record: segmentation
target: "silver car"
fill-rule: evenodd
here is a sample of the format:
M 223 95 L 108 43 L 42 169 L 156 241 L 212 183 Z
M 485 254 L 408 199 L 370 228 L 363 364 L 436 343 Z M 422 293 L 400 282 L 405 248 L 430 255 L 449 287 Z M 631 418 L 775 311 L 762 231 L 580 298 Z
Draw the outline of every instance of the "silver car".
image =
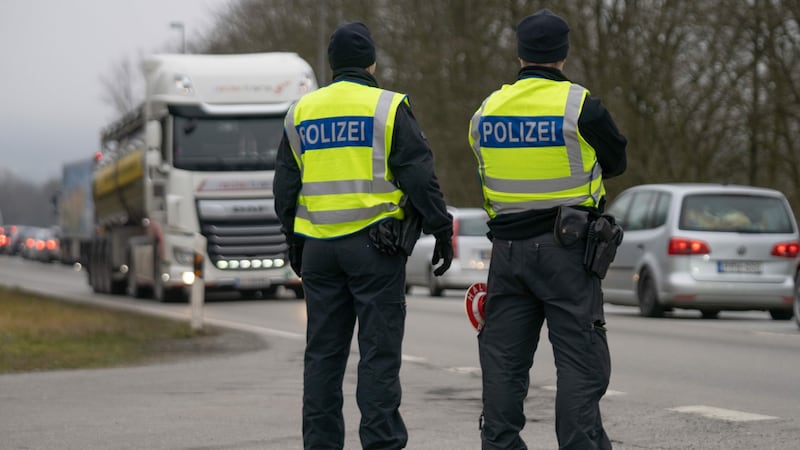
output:
M 624 228 L 624 239 L 603 282 L 604 299 L 607 303 L 638 306 L 642 316 L 659 317 L 674 308 L 698 309 L 704 318 L 715 318 L 721 310 L 767 310 L 775 320 L 789 320 L 792 316 L 800 245 L 795 217 L 785 196 L 779 191 L 757 187 L 711 184 L 652 184 L 633 187 L 622 192 L 607 209 Z
M 486 235 L 489 230 L 487 223 L 489 217 L 485 210 L 478 208 L 447 208 L 454 218 L 454 234 L 452 242 L 454 253 L 454 257 L 451 266 L 447 272 L 440 277 L 434 277 L 431 259 L 436 239 L 431 235 L 423 235 L 417 243 L 406 265 L 406 284 L 407 292 L 413 286 L 426 286 L 431 296 L 442 296 L 444 289 L 465 289 L 474 283 L 487 281 L 492 245 Z

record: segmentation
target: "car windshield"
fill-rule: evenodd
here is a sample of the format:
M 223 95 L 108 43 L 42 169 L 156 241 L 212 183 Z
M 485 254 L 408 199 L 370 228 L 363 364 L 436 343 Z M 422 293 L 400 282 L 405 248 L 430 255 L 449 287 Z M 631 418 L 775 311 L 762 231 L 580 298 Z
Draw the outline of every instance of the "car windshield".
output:
M 680 221 L 680 229 L 700 231 L 722 231 L 752 233 L 790 233 L 794 231 L 790 217 L 784 202 L 780 198 L 752 195 L 712 194 L 700 194 L 685 197 L 682 207 Z
M 174 164 L 176 168 L 191 170 L 214 171 L 274 170 L 278 147 L 283 134 L 283 117 L 212 117 L 191 118 L 174 116 Z

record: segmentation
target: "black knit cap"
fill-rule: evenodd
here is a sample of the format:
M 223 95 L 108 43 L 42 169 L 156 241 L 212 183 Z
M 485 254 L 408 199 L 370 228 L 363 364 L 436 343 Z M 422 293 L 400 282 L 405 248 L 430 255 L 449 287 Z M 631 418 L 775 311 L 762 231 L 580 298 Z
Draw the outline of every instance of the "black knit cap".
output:
M 568 37 L 569 27 L 565 20 L 545 8 L 533 14 L 528 16 L 521 20 L 517 27 L 518 56 L 525 61 L 537 63 L 550 63 L 565 60 L 569 49 L 569 42 Z
M 366 25 L 360 22 L 352 22 L 340 26 L 331 34 L 328 50 L 328 58 L 331 69 L 335 70 L 346 67 L 367 68 L 375 62 L 375 47 L 369 30 Z

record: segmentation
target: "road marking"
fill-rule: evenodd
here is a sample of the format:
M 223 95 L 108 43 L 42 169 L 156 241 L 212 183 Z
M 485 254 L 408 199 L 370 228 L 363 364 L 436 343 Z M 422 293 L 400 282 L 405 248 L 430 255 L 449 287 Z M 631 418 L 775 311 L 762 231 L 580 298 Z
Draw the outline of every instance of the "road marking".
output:
M 695 414 L 703 416 L 708 418 L 736 422 L 771 420 L 778 419 L 778 417 L 756 414 L 733 410 L 719 408 L 702 405 L 691 405 L 681 407 L 669 408 L 669 410 L 684 413 Z
M 477 367 L 463 366 L 465 367 L 452 367 L 445 369 L 446 371 L 459 374 L 476 375 L 481 375 L 481 369 Z
M 305 334 L 291 332 L 254 325 L 247 324 L 239 322 L 231 321 L 222 319 L 206 318 L 205 322 L 215 325 L 253 332 L 259 334 L 268 335 L 285 338 L 296 340 L 305 340 Z
M 622 391 L 618 391 L 609 389 L 607 389 L 605 395 L 603 396 L 607 397 L 612 396 L 625 395 L 626 393 Z M 553 385 L 544 385 L 546 386 L 541 386 L 540 389 L 550 391 L 557 391 L 557 386 Z
M 423 363 L 427 361 L 427 359 L 423 357 L 414 356 L 405 354 L 402 354 L 402 361 L 417 363 Z

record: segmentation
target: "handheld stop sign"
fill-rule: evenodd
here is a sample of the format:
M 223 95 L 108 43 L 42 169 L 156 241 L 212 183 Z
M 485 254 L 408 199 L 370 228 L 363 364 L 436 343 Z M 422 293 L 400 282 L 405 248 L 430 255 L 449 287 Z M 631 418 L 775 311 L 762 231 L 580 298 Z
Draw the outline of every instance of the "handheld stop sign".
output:
M 480 331 L 484 324 L 485 320 L 485 314 L 484 310 L 485 306 L 485 298 L 487 291 L 487 287 L 485 283 L 473 283 L 468 289 L 465 296 L 465 304 L 467 316 L 470 322 L 476 331 Z

